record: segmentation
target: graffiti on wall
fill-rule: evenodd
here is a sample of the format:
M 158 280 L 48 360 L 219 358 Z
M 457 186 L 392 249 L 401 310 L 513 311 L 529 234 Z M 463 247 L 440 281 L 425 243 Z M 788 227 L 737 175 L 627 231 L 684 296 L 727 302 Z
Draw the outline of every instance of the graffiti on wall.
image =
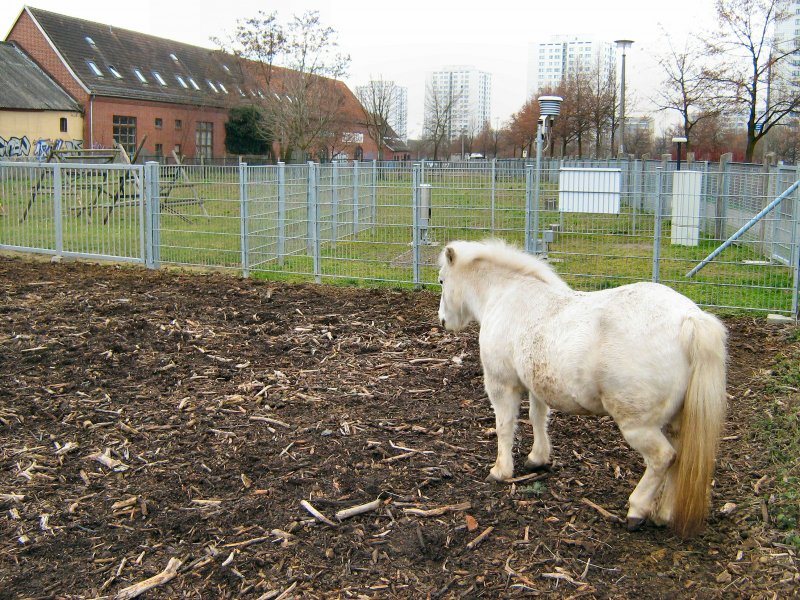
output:
M 58 139 L 54 140 L 44 139 L 38 139 L 32 144 L 27 136 L 5 138 L 0 135 L 0 158 L 7 158 L 30 157 L 32 152 L 37 161 L 45 161 L 53 150 L 79 150 L 83 148 L 83 140 L 68 140 Z

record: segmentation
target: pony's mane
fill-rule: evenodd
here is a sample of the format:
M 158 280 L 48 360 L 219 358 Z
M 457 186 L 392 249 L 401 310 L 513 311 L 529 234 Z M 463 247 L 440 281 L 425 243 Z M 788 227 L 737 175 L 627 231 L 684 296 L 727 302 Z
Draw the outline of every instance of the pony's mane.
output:
M 549 285 L 557 287 L 568 287 L 552 268 L 540 258 L 524 252 L 500 240 L 491 239 L 478 242 L 458 241 L 448 244 L 455 252 L 457 263 L 475 263 L 483 261 L 524 276 L 536 278 Z M 444 251 L 440 260 L 444 260 Z

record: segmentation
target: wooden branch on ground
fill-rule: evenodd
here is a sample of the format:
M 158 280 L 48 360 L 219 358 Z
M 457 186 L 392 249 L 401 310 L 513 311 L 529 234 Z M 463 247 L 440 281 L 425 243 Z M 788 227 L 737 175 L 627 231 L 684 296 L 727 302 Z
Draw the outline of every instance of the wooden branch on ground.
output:
M 600 506 L 594 503 L 585 497 L 581 499 L 583 503 L 597 511 L 599 513 L 605 518 L 617 523 L 623 523 L 626 521 L 618 516 L 612 513 Z
M 178 568 L 181 566 L 181 561 L 171 557 L 164 571 L 150 578 L 121 590 L 114 596 L 115 600 L 128 600 L 136 597 L 152 589 L 168 582 L 176 576 Z
M 306 500 L 302 500 L 300 504 L 305 509 L 315 518 L 320 521 L 332 527 L 337 527 L 337 524 L 329 519 L 315 508 Z
M 379 509 L 382 505 L 382 500 L 376 499 L 374 501 L 338 511 L 335 515 L 337 520 L 341 521 L 354 516 Z
M 464 502 L 459 504 L 447 505 L 431 509 L 427 509 L 405 508 L 403 513 L 422 517 L 439 516 L 451 511 L 461 511 L 471 509 L 471 502 Z
M 494 528 L 493 526 L 489 526 L 482 532 L 477 537 L 467 544 L 467 548 L 471 550 L 478 546 L 480 543 L 490 535 Z

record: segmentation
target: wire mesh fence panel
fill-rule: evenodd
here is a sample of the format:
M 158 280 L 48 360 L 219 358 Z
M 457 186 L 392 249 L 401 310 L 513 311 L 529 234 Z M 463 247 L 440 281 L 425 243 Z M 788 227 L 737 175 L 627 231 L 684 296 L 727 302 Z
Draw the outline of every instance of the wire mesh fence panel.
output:
M 2 211 L 0 221 L 0 246 L 4 249 L 51 253 L 56 252 L 56 234 L 54 204 L 55 191 L 54 182 L 54 170 L 52 166 L 38 163 L 19 163 L 5 162 L 0 165 L 0 207 Z
M 15 249 L 78 257 L 140 262 L 144 260 L 143 213 L 144 205 L 143 170 L 141 166 L 59 164 L 55 163 L 15 163 L 0 166 L 0 199 L 2 214 L 0 225 L 0 246 L 7 249 Z
M 251 270 L 282 268 L 285 251 L 283 245 L 283 229 L 285 225 L 285 217 L 284 208 L 281 204 L 279 169 L 274 166 L 248 166 L 244 174 L 244 196 L 248 205 L 246 231 L 247 239 L 248 265 Z
M 555 269 L 576 289 L 597 290 L 642 280 L 649 280 L 652 274 L 655 215 L 647 209 L 643 199 L 648 191 L 657 197 L 657 180 L 652 183 L 654 190 L 647 189 L 648 181 L 643 177 L 633 177 L 634 170 L 608 166 L 600 163 L 587 167 L 578 165 L 561 167 L 557 188 L 557 200 L 541 205 L 542 238 L 545 243 L 548 256 Z
M 548 257 L 557 271 L 577 290 L 596 290 L 642 280 L 660 280 L 705 306 L 795 314 L 798 294 L 798 201 L 796 168 L 700 163 L 677 165 L 668 161 L 569 161 L 543 159 L 538 172 L 535 163 L 520 161 L 486 161 L 398 163 L 349 163 L 219 167 L 204 165 L 137 166 L 0 163 L 0 247 L 7 249 L 146 262 L 235 269 L 260 276 L 326 281 L 361 281 L 437 285 L 436 259 L 443 245 L 452 240 L 497 237 Z
M 706 306 L 724 308 L 742 308 L 791 314 L 796 291 L 794 287 L 794 270 L 775 258 L 775 234 L 781 230 L 782 214 L 794 214 L 797 199 L 790 197 L 757 221 L 754 217 L 780 195 L 783 185 L 775 175 L 764 172 L 725 169 L 721 171 L 693 171 L 674 173 L 671 209 L 663 211 L 659 268 L 659 280 Z M 713 183 L 709 186 L 697 185 L 694 199 L 692 187 L 677 184 L 680 178 L 709 178 Z M 692 277 L 686 276 L 698 265 L 700 269 Z M 715 253 L 713 260 L 706 264 L 705 259 Z M 727 241 L 737 235 L 733 244 Z
M 159 233 L 161 262 L 170 264 L 202 267 L 241 268 L 240 180 L 238 167 L 168 165 L 159 167 Z
M 412 223 L 411 202 L 411 168 L 400 165 L 362 163 L 350 165 L 324 165 L 320 167 L 320 188 L 322 245 L 320 251 L 322 280 L 330 279 L 355 281 L 362 280 L 395 283 L 408 283 L 412 281 L 411 227 Z

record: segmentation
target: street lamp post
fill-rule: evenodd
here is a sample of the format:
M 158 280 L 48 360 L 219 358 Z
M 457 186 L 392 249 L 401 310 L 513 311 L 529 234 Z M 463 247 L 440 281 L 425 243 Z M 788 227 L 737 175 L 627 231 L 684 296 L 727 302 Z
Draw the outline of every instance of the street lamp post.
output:
M 631 46 L 633 42 L 632 40 L 621 39 L 615 41 L 617 48 L 622 50 L 621 75 L 621 85 L 620 116 L 621 127 L 620 146 L 620 150 L 619 154 L 625 155 L 625 87 L 626 65 L 626 50 Z
M 682 143 L 686 143 L 688 141 L 686 137 L 673 137 L 671 141 L 677 145 L 677 171 L 681 171 L 681 147 Z

